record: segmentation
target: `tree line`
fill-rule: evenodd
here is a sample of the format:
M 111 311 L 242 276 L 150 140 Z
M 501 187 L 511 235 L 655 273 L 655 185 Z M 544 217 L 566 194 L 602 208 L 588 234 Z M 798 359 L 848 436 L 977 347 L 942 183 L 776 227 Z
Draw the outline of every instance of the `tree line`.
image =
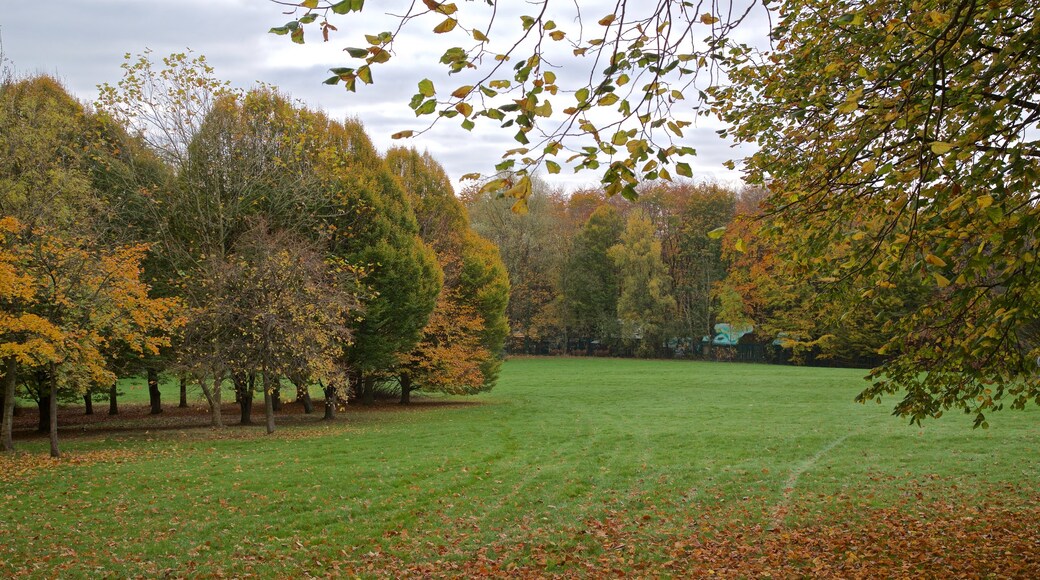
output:
M 882 346 L 892 337 L 891 321 L 920 305 L 932 290 L 921 284 L 903 283 L 900 293 L 881 308 L 849 296 L 839 296 L 787 258 L 788 249 L 777 238 L 750 235 L 770 222 L 764 204 L 767 194 L 763 189 L 693 181 L 644 184 L 635 203 L 593 187 L 566 194 L 535 178 L 524 215 L 512 211 L 513 200 L 471 187 L 461 192 L 471 215 L 473 228 L 497 244 L 513 285 L 507 312 L 512 333 L 506 345 L 509 353 L 683 358 L 733 360 L 739 347 L 714 345 L 719 322 L 747 332 L 740 339 L 753 360 L 867 367 L 885 360 Z
M 254 394 L 262 394 L 267 431 L 273 432 L 283 390 L 293 388 L 310 412 L 309 387 L 323 389 L 327 419 L 351 396 L 370 403 L 377 390 L 396 389 L 404 403 L 415 390 L 474 393 L 494 387 L 507 328 L 508 277 L 496 248 L 474 230 L 444 171 L 430 155 L 401 147 L 379 155 L 358 120 L 335 121 L 266 85 L 241 92 L 218 80 L 202 56 L 174 54 L 156 63 L 148 53 L 126 61 L 121 82 L 104 86 L 94 106 L 76 101 L 54 78 L 7 78 L 0 85 L 0 356 L 3 366 L 3 448 L 12 449 L 12 414 L 16 395 L 38 401 L 42 427 L 51 433 L 51 454 L 58 457 L 57 402 L 108 396 L 111 412 L 118 412 L 115 378 L 135 373 L 147 377 L 153 414 L 163 411 L 158 386 L 161 371 L 180 378 L 182 406 L 187 388 L 198 388 L 209 405 L 213 427 L 221 427 L 222 387 L 232 384 L 244 424 L 250 422 Z

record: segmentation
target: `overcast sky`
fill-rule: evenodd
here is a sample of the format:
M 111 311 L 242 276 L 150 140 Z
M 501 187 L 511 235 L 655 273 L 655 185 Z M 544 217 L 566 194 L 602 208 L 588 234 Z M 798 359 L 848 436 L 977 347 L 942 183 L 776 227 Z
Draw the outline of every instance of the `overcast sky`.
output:
M 293 18 L 282 14 L 283 8 L 267 0 L 52 0 L 44 5 L 4 0 L 0 16 L 0 32 L 4 53 L 19 74 L 47 73 L 62 80 L 68 89 L 85 102 L 96 100 L 98 83 L 116 84 L 120 78 L 124 54 L 151 49 L 156 58 L 188 49 L 207 57 L 217 76 L 245 89 L 259 81 L 275 85 L 311 107 L 323 109 L 335 118 L 360 117 L 379 150 L 401 143 L 429 151 L 443 164 L 457 186 L 460 175 L 472 172 L 490 173 L 504 151 L 516 146 L 510 131 L 479 127 L 472 133 L 463 132 L 455 122 L 443 123 L 424 135 L 402 142 L 389 139 L 393 132 L 424 127 L 406 105 L 419 80 L 430 76 L 442 91 L 465 83 L 465 78 L 448 80 L 437 61 L 446 47 L 461 43 L 457 37 L 429 33 L 441 17 L 430 15 L 409 28 L 391 61 L 374 69 L 375 85 L 353 93 L 322 84 L 330 67 L 356 64 L 342 49 L 347 46 L 366 46 L 361 35 L 390 29 L 395 21 L 382 14 L 386 11 L 403 12 L 409 2 L 401 0 L 369 1 L 364 13 L 338 16 L 331 22 L 340 29 L 324 44 L 316 27 L 308 30 L 307 44 L 300 46 L 266 31 Z M 721 166 L 724 161 L 744 155 L 716 137 L 717 124 L 702 118 L 686 134 L 686 144 L 696 147 L 699 157 L 691 160 L 695 177 L 737 183 L 740 175 Z M 551 181 L 568 188 L 597 181 L 599 176 L 588 172 L 575 174 L 566 169 Z M 580 5 L 586 20 L 595 21 L 610 11 L 611 2 L 583 0 Z M 574 3 L 558 2 L 572 13 L 560 12 L 560 26 L 572 35 L 578 32 L 573 20 Z M 462 1 L 460 11 L 478 20 L 482 2 Z M 508 0 L 500 2 L 499 10 L 532 10 L 527 2 Z M 501 30 L 518 21 L 519 13 L 506 15 Z M 751 33 L 765 33 L 764 18 L 759 25 L 750 27 Z

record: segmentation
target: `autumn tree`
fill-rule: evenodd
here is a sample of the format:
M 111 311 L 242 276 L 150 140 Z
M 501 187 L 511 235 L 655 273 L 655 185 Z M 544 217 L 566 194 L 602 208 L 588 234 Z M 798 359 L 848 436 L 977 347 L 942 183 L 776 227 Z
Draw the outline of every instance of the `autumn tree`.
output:
M 4 313 L 5 384 L 8 388 L 17 383 L 16 374 L 23 371 L 36 380 L 42 416 L 49 412 L 52 455 L 58 455 L 56 406 L 59 391 L 83 393 L 90 385 L 114 383 L 111 361 L 120 352 L 154 353 L 166 342 L 174 321 L 175 301 L 151 298 L 149 287 L 141 281 L 140 264 L 146 252 L 145 245 L 118 245 L 105 224 L 112 189 L 100 186 L 120 161 L 106 140 L 105 121 L 71 98 L 57 82 L 43 76 L 0 85 L 0 146 L 6 153 L 0 160 L 0 211 L 6 224 L 4 229 L 7 263 L 16 275 L 7 283 Z
M 892 358 L 872 373 L 874 380 L 859 398 L 869 400 L 904 391 L 895 412 L 917 422 L 952 408 L 973 414 L 976 425 L 986 426 L 986 413 L 1008 402 L 1017 409 L 1040 399 L 1040 375 L 1037 371 L 1038 345 L 1025 337 L 1040 315 L 1035 245 L 1040 233 L 1040 149 L 1036 134 L 1040 109 L 1035 89 L 1040 80 L 1040 59 L 1034 50 L 1038 8 L 1033 2 L 886 2 L 787 1 L 775 8 L 779 18 L 772 32 L 775 49 L 765 51 L 733 46 L 732 88 L 715 91 L 723 117 L 736 126 L 728 133 L 739 141 L 754 141 L 761 149 L 749 159 L 750 179 L 770 182 L 772 229 L 787 239 L 793 262 L 806 265 L 811 277 L 843 294 L 881 304 L 903 291 L 903 276 L 932 288 L 924 305 L 902 317 L 884 349 Z M 836 261 L 827 249 L 839 242 L 849 248 Z
M 435 307 L 416 347 L 401 359 L 399 378 L 402 403 L 407 403 L 410 391 L 420 389 L 460 394 L 478 392 L 492 388 L 497 378 L 501 351 L 508 328 L 505 314 L 509 289 L 507 275 L 496 248 L 471 230 L 465 207 L 455 195 L 449 179 L 439 164 L 428 154 L 395 147 L 387 153 L 387 163 L 410 195 L 422 239 L 433 248 L 444 275 L 444 281 Z
M 652 222 L 640 211 L 630 214 L 620 243 L 610 248 L 609 254 L 620 272 L 620 295 L 617 305 L 617 314 L 622 324 L 622 339 L 629 344 L 636 344 L 636 356 L 647 357 L 657 356 L 662 350 L 667 336 L 668 322 L 675 309 L 675 300 L 671 293 L 671 280 L 663 261 L 661 243 L 656 239 Z
M 344 263 L 327 263 L 319 247 L 299 236 L 287 232 L 270 230 L 266 222 L 258 221 L 242 235 L 233 255 L 211 259 L 207 265 L 211 272 L 203 278 L 210 297 L 191 320 L 184 345 L 186 370 L 195 377 L 223 375 L 213 368 L 226 369 L 226 376 L 237 374 L 260 384 L 264 395 L 266 426 L 269 434 L 275 430 L 273 402 L 274 390 L 282 376 L 293 376 L 308 383 L 343 381 L 343 349 L 350 341 L 349 318 L 358 308 L 352 288 L 355 284 L 353 270 Z M 206 389 L 212 405 L 220 407 L 213 392 Z
M 510 292 L 507 314 L 510 328 L 521 336 L 526 348 L 549 336 L 549 327 L 555 324 L 556 315 L 552 304 L 557 294 L 558 271 L 562 266 L 560 247 L 567 243 L 568 236 L 562 212 L 562 196 L 550 190 L 540 180 L 534 180 L 533 192 L 528 199 L 527 213 L 521 216 L 510 209 L 515 202 L 475 188 L 468 193 L 467 204 L 473 229 L 497 247 L 509 276 Z
M 702 336 L 713 336 L 715 322 L 731 322 L 717 319 L 718 305 L 713 295 L 713 286 L 726 275 L 726 266 L 722 257 L 720 241 L 708 235 L 727 226 L 733 218 L 735 203 L 735 192 L 720 184 L 681 182 L 650 187 L 641 194 L 640 206 L 650 213 L 659 231 L 664 259 L 673 282 L 673 294 L 676 300 L 675 332 L 692 346 L 698 344 Z
M 35 373 L 41 382 L 39 396 L 47 401 L 52 457 L 60 456 L 57 434 L 57 403 L 60 389 L 67 389 L 82 394 L 90 384 L 113 384 L 116 379 L 106 358 L 113 345 L 121 344 L 134 352 L 156 354 L 161 346 L 168 345 L 170 333 L 179 322 L 177 301 L 149 297 L 149 287 L 140 281 L 140 263 L 147 248 L 140 246 L 108 250 L 87 239 L 52 233 L 44 229 L 31 230 L 13 218 L 3 218 L 5 282 L 3 300 L 5 314 L 0 320 L 0 356 L 5 362 L 5 404 L 12 403 L 15 372 Z M 10 434 L 5 433 L 5 448 L 9 448 Z M 10 429 L 10 422 L 5 422 L 4 430 Z
M 365 403 L 372 403 L 377 382 L 389 378 L 400 356 L 410 351 L 418 343 L 422 330 L 435 306 L 443 276 L 433 251 L 421 238 L 411 202 L 404 188 L 375 149 L 359 121 L 349 120 L 343 124 L 333 123 L 329 125 L 327 145 L 334 154 L 328 156 L 319 171 L 332 198 L 335 217 L 330 220 L 330 252 L 363 270 L 361 281 L 368 290 L 363 302 L 364 313 L 353 321 L 354 342 L 347 350 L 347 360 L 354 375 L 355 391 Z

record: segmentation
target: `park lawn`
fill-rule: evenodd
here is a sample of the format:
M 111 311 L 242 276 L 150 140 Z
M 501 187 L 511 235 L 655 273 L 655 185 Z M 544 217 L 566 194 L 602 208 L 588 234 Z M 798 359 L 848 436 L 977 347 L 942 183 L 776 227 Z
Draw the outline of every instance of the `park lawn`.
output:
M 298 417 L 269 437 L 258 427 L 230 427 L 220 432 L 188 425 L 150 429 L 144 419 L 137 429 L 105 431 L 103 423 L 63 440 L 65 459 L 47 460 L 45 439 L 19 439 L 20 456 L 0 458 L 0 576 L 299 576 L 303 575 L 428 576 L 776 575 L 856 576 L 1040 575 L 1040 432 L 1037 409 L 993 414 L 989 430 L 972 430 L 970 417 L 952 413 L 919 428 L 889 414 L 894 400 L 864 406 L 853 402 L 865 371 L 696 362 L 558 358 L 508 360 L 494 392 L 470 398 L 425 397 L 406 410 L 389 403 L 370 410 L 350 409 L 333 424 Z M 164 392 L 164 404 L 176 405 L 175 389 Z

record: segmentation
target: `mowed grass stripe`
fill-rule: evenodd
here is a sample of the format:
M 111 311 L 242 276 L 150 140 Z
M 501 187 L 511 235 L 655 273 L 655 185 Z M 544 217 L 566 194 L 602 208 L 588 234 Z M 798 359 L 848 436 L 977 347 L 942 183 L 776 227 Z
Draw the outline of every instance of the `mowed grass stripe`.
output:
M 119 449 L 140 455 L 78 464 L 71 460 L 0 483 L 0 574 L 114 574 L 278 574 L 390 569 L 390 565 L 444 565 L 487 557 L 564 573 L 612 551 L 635 549 L 633 559 L 665 560 L 672 541 L 733 525 L 768 525 L 779 509 L 799 507 L 783 521 L 793 527 L 817 518 L 857 518 L 847 507 L 906 507 L 940 497 L 970 496 L 980 490 L 999 490 L 995 500 L 1012 507 L 1038 487 L 1036 410 L 995 415 L 988 431 L 971 430 L 969 417 L 953 414 L 918 428 L 890 415 L 891 404 L 862 406 L 852 400 L 863 385 L 863 371 L 709 363 L 583 359 L 515 359 L 506 363 L 500 384 L 492 393 L 462 400 L 465 404 L 345 413 L 337 425 L 288 427 L 267 438 L 259 428 L 229 428 L 236 438 L 200 437 L 198 429 L 182 440 L 176 431 L 127 433 L 65 440 L 68 455 Z M 46 453 L 43 440 L 20 444 L 32 454 Z M 612 539 L 621 531 L 639 539 L 638 546 Z M 794 473 L 798 485 L 785 492 Z

